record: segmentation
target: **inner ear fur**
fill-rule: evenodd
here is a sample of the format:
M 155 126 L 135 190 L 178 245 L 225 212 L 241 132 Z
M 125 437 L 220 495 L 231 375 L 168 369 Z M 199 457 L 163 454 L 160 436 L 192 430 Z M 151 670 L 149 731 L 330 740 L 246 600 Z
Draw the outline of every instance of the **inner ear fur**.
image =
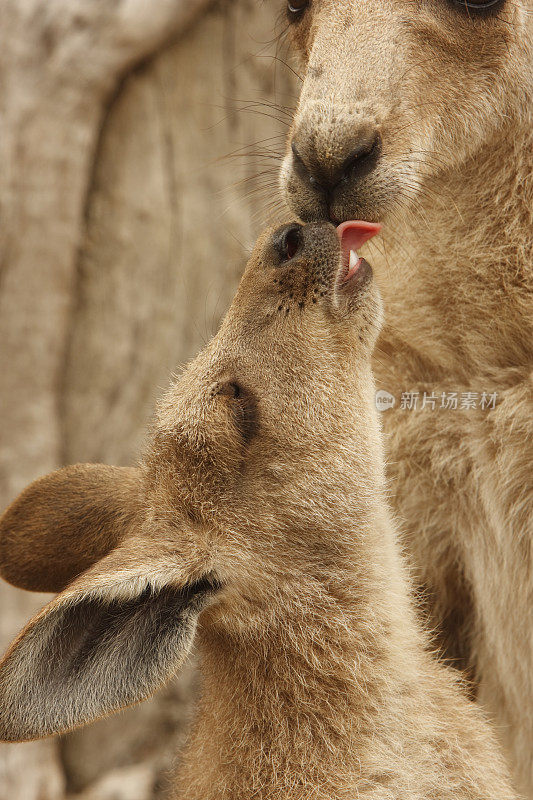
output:
M 218 587 L 208 576 L 185 584 L 175 562 L 158 563 L 145 547 L 134 544 L 133 551 L 128 543 L 112 553 L 99 565 L 76 582 L 41 611 L 20 634 L 0 664 L 0 740 L 10 742 L 31 740 L 67 731 L 140 701 L 153 694 L 181 666 L 191 647 L 199 614 Z
M 31 591 L 56 593 L 62 591 L 75 578 L 120 544 L 137 522 L 141 492 L 140 470 L 135 468 L 115 467 L 98 464 L 79 464 L 61 469 L 35 481 L 21 493 L 0 518 L 0 576 L 13 585 Z

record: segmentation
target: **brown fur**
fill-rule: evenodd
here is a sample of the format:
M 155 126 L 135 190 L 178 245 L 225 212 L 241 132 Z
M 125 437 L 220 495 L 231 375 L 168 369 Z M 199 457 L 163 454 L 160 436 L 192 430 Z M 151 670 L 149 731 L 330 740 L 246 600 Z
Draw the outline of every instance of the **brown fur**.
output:
M 388 506 L 370 360 L 381 319 L 380 302 L 366 271 L 349 286 L 337 283 L 344 269 L 334 228 L 324 224 L 305 227 L 302 246 L 292 261 L 281 262 L 270 231 L 258 243 L 221 330 L 163 398 L 146 460 L 138 473 L 139 495 L 133 506 L 136 519 L 119 546 L 78 579 L 28 625 L 0 665 L 0 733 L 5 739 L 28 738 L 66 729 L 146 695 L 178 666 L 189 648 L 198 618 L 198 646 L 204 686 L 198 717 L 179 776 L 176 797 L 192 800 L 352 800 L 356 797 L 377 800 L 511 800 L 514 796 L 483 712 L 466 699 L 451 673 L 428 654 L 428 642 L 415 616 Z M 127 505 L 131 475 L 101 470 L 105 503 L 114 485 Z M 93 530 L 90 515 L 84 515 L 83 538 L 91 549 Z M 74 505 L 84 505 L 88 494 L 72 483 Z M 30 501 L 27 514 L 38 515 L 38 507 Z M 59 516 L 69 489 L 64 483 Z
M 347 143 L 365 125 L 374 125 L 382 137 L 382 154 L 374 173 L 335 192 L 330 211 L 339 219 L 361 217 L 384 222 L 383 241 L 369 246 L 384 302 L 387 321 L 375 357 L 377 385 L 396 395 L 396 408 L 383 415 L 393 498 L 420 586 L 450 660 L 476 678 L 479 699 L 492 714 L 511 761 L 517 786 L 533 799 L 533 639 L 531 621 L 533 602 L 532 518 L 533 396 L 532 232 L 533 228 L 533 8 L 528 0 L 504 3 L 492 14 L 469 13 L 447 0 L 436 0 L 420 5 L 404 0 L 316 0 L 292 29 L 306 72 L 293 132 L 308 143 L 316 159 L 334 163 L 345 156 Z M 398 404 L 402 390 L 440 394 L 444 391 L 498 391 L 498 407 L 489 411 L 401 410 Z M 324 216 L 324 206 L 314 192 L 293 173 L 290 152 L 282 170 L 282 182 L 291 206 L 306 219 Z
M 9 506 L 0 519 L 0 575 L 5 580 L 23 589 L 40 592 L 58 592 L 65 588 L 74 578 L 117 546 L 135 518 L 139 494 L 138 470 L 100 465 L 74 465 L 63 469 L 35 481 Z M 92 530 L 90 539 L 83 538 L 76 533 L 88 529 Z

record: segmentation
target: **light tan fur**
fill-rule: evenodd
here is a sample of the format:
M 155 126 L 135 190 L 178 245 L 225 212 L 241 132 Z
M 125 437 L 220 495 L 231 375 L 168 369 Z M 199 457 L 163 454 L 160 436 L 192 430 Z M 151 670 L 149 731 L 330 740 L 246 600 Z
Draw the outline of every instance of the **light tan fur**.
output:
M 426 603 L 450 660 L 475 679 L 480 702 L 491 712 L 512 764 L 516 785 L 527 797 L 533 797 L 533 558 L 532 550 L 533 362 L 532 266 L 533 262 L 533 8 L 527 0 L 506 1 L 490 14 L 464 10 L 450 0 L 432 0 L 422 4 L 398 0 L 314 0 L 291 27 L 304 71 L 303 91 L 291 134 L 305 142 L 314 159 L 325 165 L 344 159 L 351 140 L 369 127 L 381 134 L 382 152 L 373 172 L 337 188 L 328 211 L 339 220 L 357 217 L 384 222 L 383 242 L 369 245 L 384 303 L 386 323 L 373 361 L 378 387 L 395 394 L 396 406 L 383 414 L 393 501 Z M 322 218 L 326 210 L 314 191 L 295 174 L 290 150 L 282 170 L 282 185 L 294 210 L 305 219 Z M 498 392 L 495 410 L 441 410 L 441 392 L 454 392 L 485 392 Z M 400 409 L 401 392 L 420 391 L 418 411 Z M 437 396 L 436 408 L 419 410 L 424 392 Z
M 324 223 L 301 228 L 299 250 L 290 261 L 280 259 L 280 233 L 267 232 L 258 243 L 221 330 L 163 398 L 146 460 L 138 472 L 139 494 L 131 504 L 132 475 L 102 468 L 101 481 L 108 484 L 95 506 L 111 505 L 110 521 L 125 520 L 126 531 L 118 546 L 79 578 L 30 623 L 0 664 L 0 736 L 12 740 L 62 731 L 147 695 L 182 662 L 196 628 L 204 687 L 198 717 L 177 782 L 176 798 L 191 800 L 429 800 L 511 800 L 514 796 L 490 729 L 480 709 L 466 699 L 451 670 L 438 664 L 429 652 L 427 638 L 415 615 L 388 505 L 370 359 L 381 321 L 380 303 L 365 265 L 349 285 L 341 282 L 345 269 L 335 228 Z M 93 553 L 94 497 L 81 486 L 84 467 L 77 467 L 71 487 L 73 505 L 89 513 L 75 515 L 72 537 L 81 536 Z M 42 480 L 38 488 L 44 503 L 47 479 L 61 519 L 70 488 L 64 473 Z M 11 522 L 40 514 L 34 492 L 26 492 L 8 513 Z M 37 526 L 23 522 L 38 547 Z M 3 547 L 3 569 L 9 568 L 10 547 Z M 95 486 L 94 467 L 86 469 L 88 483 Z

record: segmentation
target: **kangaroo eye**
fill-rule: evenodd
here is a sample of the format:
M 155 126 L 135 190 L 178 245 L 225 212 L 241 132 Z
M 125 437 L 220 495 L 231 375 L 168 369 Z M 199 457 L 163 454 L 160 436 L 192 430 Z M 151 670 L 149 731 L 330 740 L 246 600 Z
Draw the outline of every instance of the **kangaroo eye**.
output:
M 499 7 L 502 6 L 505 0 L 453 0 L 454 4 L 455 5 L 460 7 L 467 12 L 471 11 L 480 12 L 495 10 Z
M 293 19 L 300 17 L 305 11 L 310 4 L 310 0 L 288 0 L 287 9 L 289 17 Z

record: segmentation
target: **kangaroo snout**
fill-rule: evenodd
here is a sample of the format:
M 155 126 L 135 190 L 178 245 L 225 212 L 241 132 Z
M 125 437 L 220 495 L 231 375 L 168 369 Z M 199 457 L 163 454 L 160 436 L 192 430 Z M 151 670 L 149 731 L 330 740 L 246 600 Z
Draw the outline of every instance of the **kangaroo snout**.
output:
M 291 186 L 297 184 L 301 193 L 307 192 L 310 196 L 311 203 L 303 208 L 301 215 L 304 220 L 320 217 L 331 220 L 334 224 L 339 224 L 343 217 L 338 212 L 339 205 L 344 204 L 346 195 L 352 198 L 357 194 L 363 181 L 376 168 L 381 152 L 381 137 L 375 122 L 365 120 L 349 125 L 340 125 L 335 129 L 322 130 L 315 127 L 313 119 L 304 117 L 292 137 L 291 144 Z
M 304 222 L 327 220 L 337 225 L 350 218 L 363 218 L 376 222 L 380 221 L 381 211 L 376 202 L 376 196 L 383 194 L 376 189 L 382 181 L 384 150 L 381 117 L 367 102 L 351 109 L 340 101 L 320 97 L 316 99 L 309 98 L 302 103 L 289 138 L 282 174 L 282 185 L 290 205 Z

